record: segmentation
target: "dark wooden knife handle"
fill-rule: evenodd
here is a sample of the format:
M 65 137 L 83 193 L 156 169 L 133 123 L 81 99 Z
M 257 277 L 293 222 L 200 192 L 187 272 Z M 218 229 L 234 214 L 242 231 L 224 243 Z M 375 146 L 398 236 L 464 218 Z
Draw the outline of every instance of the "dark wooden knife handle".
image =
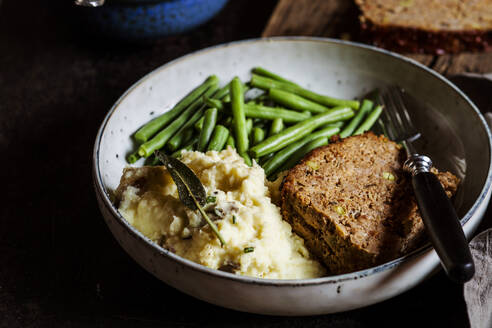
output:
M 451 202 L 445 192 L 436 175 L 430 172 L 420 172 L 413 176 L 412 181 L 416 197 L 426 230 L 435 249 L 448 276 L 454 281 L 459 283 L 463 283 L 471 279 L 475 272 L 474 262 L 466 239 L 458 217 Z

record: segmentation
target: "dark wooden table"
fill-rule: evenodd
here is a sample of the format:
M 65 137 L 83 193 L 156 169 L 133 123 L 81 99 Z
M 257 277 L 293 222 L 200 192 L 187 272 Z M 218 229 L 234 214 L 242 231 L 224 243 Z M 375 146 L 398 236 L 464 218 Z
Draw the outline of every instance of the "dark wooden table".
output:
M 315 317 L 295 318 L 261 316 L 227 310 L 200 301 L 179 292 L 159 281 L 141 268 L 120 248 L 104 224 L 96 203 L 91 181 L 91 153 L 97 129 L 108 109 L 132 83 L 153 69 L 186 53 L 223 42 L 260 36 L 277 1 L 272 0 L 232 0 L 218 16 L 201 28 L 183 35 L 165 38 L 151 45 L 140 46 L 92 39 L 77 21 L 69 1 L 4 0 L 0 7 L 0 148 L 3 157 L 0 176 L 5 187 L 1 193 L 0 226 L 0 327 L 308 327 L 411 327 L 415 326 L 466 327 L 468 323 L 461 286 L 451 284 L 441 272 L 417 287 L 395 298 L 373 306 L 349 312 Z
M 359 12 L 353 0 L 279 0 L 262 34 L 265 37 L 286 35 L 326 37 L 339 38 L 356 41 L 360 41 L 358 19 Z M 408 54 L 406 55 L 445 75 L 453 75 L 467 72 L 472 73 L 492 73 L 492 53 L 462 53 L 460 54 L 447 54 L 438 56 L 427 54 Z

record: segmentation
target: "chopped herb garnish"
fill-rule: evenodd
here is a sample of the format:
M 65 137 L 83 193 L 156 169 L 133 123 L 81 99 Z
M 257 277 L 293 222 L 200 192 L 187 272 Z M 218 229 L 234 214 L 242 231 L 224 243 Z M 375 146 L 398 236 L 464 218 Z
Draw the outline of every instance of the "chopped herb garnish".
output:
M 334 206 L 333 209 L 340 215 L 345 215 L 345 209 L 341 206 Z
M 236 216 L 234 214 L 232 217 L 232 223 L 235 224 L 236 224 L 237 220 Z
M 382 174 L 383 178 L 391 181 L 395 180 L 395 178 L 393 174 L 389 172 L 383 172 Z
M 308 166 L 312 169 L 314 170 L 318 170 L 319 168 L 319 164 L 316 162 L 311 161 L 307 161 L 306 164 Z
M 216 201 L 216 197 L 214 196 L 208 196 L 206 199 L 206 203 L 215 203 Z
M 248 247 L 244 248 L 244 253 L 247 253 L 254 252 L 254 247 Z

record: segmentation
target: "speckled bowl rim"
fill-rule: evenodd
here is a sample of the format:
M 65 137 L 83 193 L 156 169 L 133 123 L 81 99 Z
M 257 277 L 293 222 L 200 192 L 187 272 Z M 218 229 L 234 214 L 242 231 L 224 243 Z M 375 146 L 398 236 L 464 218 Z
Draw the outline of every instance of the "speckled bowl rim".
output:
M 492 182 L 492 135 L 484 118 L 478 109 L 468 97 L 457 87 L 443 76 L 420 63 L 414 60 L 386 50 L 372 46 L 353 42 L 327 38 L 294 36 L 284 37 L 257 38 L 231 42 L 210 47 L 196 51 L 173 60 L 151 71 L 131 86 L 115 103 L 105 117 L 98 131 L 93 152 L 93 179 L 95 190 L 103 201 L 104 205 L 115 218 L 118 223 L 122 225 L 132 234 L 140 240 L 147 246 L 162 255 L 166 256 L 183 265 L 200 272 L 223 279 L 233 280 L 237 282 L 260 285 L 291 287 L 297 287 L 339 283 L 344 281 L 355 280 L 397 267 L 404 262 L 422 255 L 433 248 L 428 244 L 423 246 L 406 255 L 377 266 L 362 270 L 345 274 L 308 279 L 273 279 L 257 278 L 229 273 L 209 268 L 181 257 L 161 247 L 152 241 L 127 222 L 113 205 L 110 199 L 109 194 L 102 182 L 101 172 L 99 170 L 99 154 L 101 139 L 109 119 L 129 93 L 136 89 L 143 81 L 169 67 L 195 56 L 199 56 L 214 50 L 239 45 L 268 42 L 317 42 L 361 48 L 398 59 L 405 63 L 415 66 L 439 80 L 449 87 L 459 96 L 464 99 L 473 110 L 486 132 L 488 137 L 489 167 L 487 177 L 480 193 L 475 202 L 461 220 L 462 225 L 465 225 L 474 214 L 487 196 Z

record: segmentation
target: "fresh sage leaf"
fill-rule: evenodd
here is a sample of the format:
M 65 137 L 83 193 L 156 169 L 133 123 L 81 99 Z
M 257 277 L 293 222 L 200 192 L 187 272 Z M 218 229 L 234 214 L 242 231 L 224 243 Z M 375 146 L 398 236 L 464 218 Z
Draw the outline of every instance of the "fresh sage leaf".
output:
M 155 156 L 165 165 L 177 187 L 179 197 L 181 202 L 186 206 L 192 210 L 198 210 L 219 239 L 222 246 L 226 243 L 220 234 L 216 226 L 210 219 L 203 209 L 203 207 L 206 203 L 206 192 L 203 185 L 199 179 L 191 169 L 179 160 L 163 153 L 159 151 L 155 151 Z
M 179 160 L 167 155 L 160 151 L 156 151 L 155 154 L 164 165 L 165 165 L 177 187 L 180 200 L 184 205 L 192 210 L 198 210 L 197 203 L 201 206 L 204 206 L 206 202 L 206 192 L 204 187 L 199 179 L 191 169 Z

